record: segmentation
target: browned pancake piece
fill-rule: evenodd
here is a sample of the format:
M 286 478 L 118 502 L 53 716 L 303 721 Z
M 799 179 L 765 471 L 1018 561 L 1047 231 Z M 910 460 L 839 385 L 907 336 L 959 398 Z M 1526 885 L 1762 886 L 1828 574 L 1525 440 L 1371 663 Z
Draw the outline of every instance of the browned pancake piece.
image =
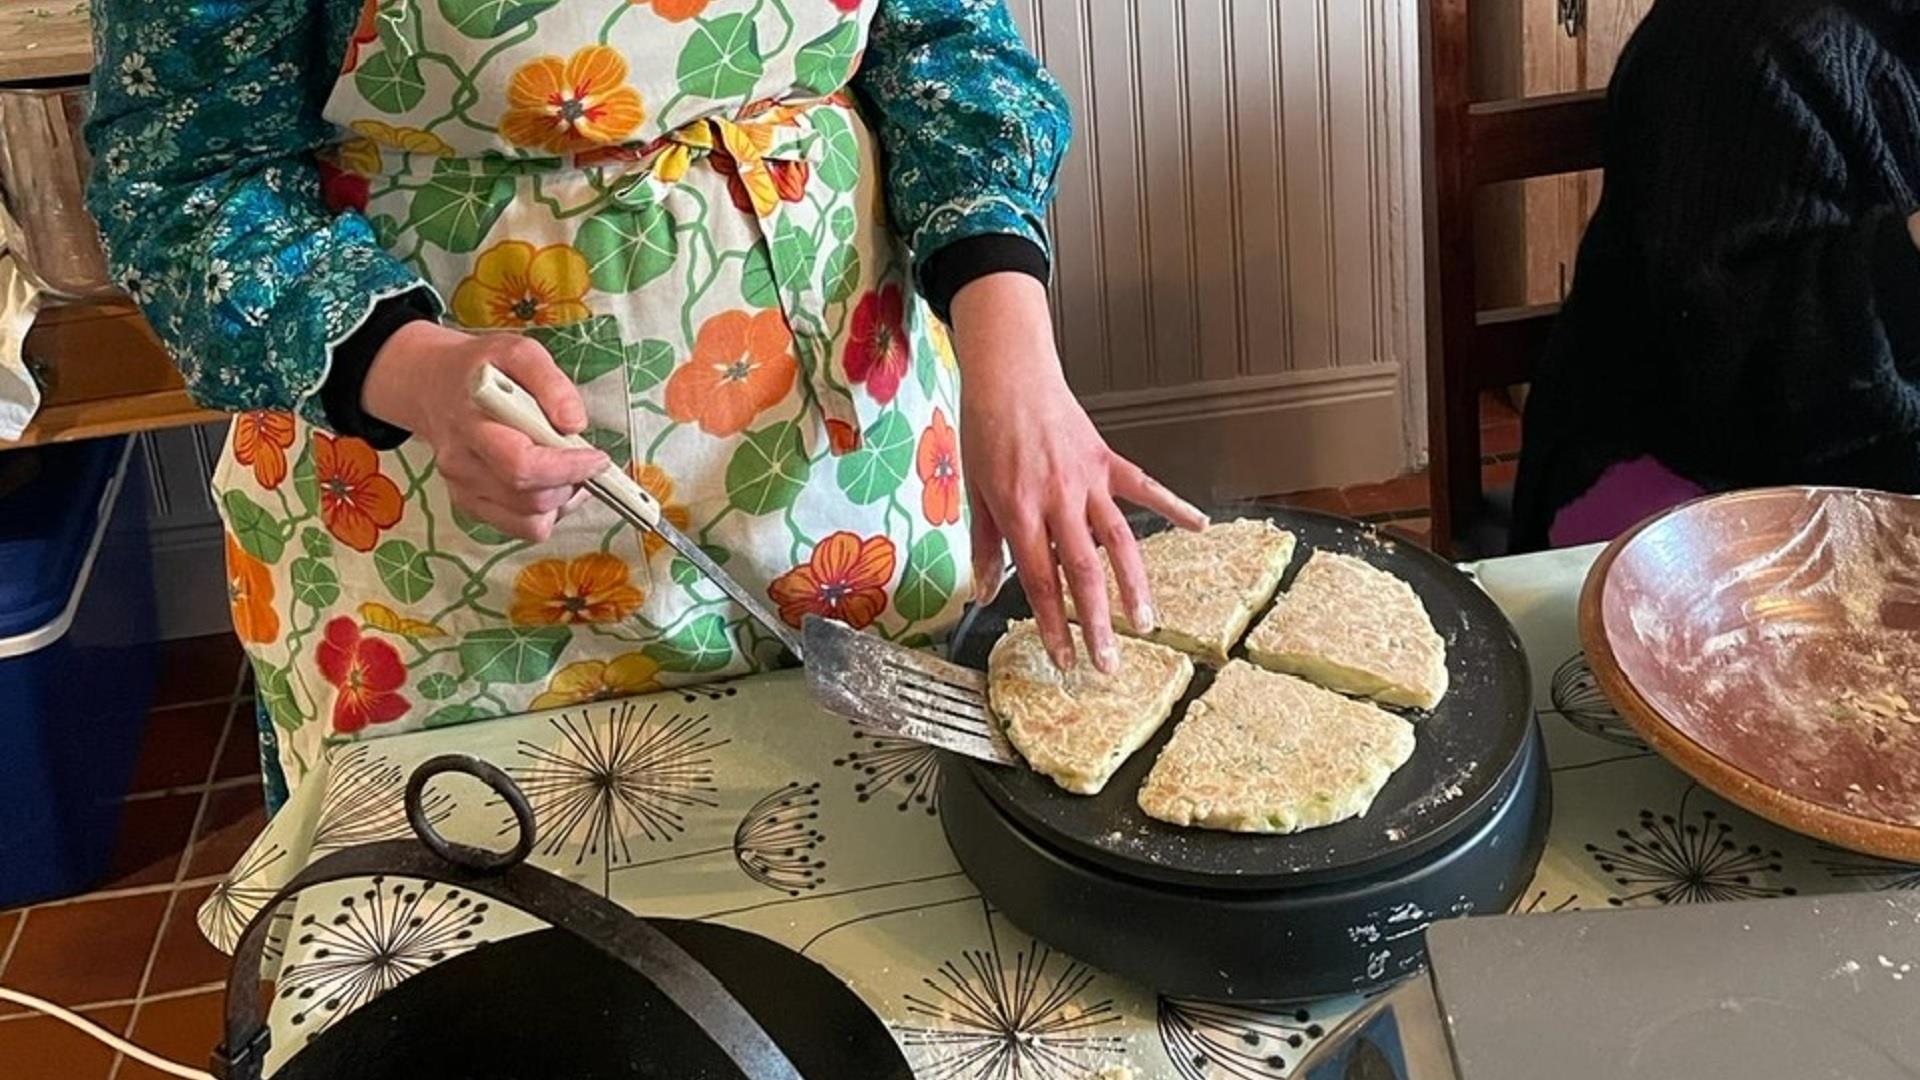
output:
M 1413 726 L 1400 717 L 1286 675 L 1267 672 L 1237 659 L 1220 672 L 1210 689 L 1190 706 L 1138 793 L 1138 805 L 1151 817 L 1177 825 L 1256 833 L 1292 833 L 1364 815 L 1392 773 L 1407 761 L 1416 745 Z
M 1170 529 L 1141 540 L 1140 549 L 1156 615 L 1156 626 L 1148 639 L 1173 647 L 1215 667 L 1225 664 L 1229 650 L 1238 642 L 1255 615 L 1269 602 L 1295 551 L 1296 537 L 1265 519 L 1242 519 L 1213 525 L 1199 533 Z M 1106 573 L 1112 624 L 1123 633 L 1136 633 L 1121 603 L 1117 582 L 1109 562 Z M 1068 597 L 1069 616 L 1077 618 Z
M 1072 793 L 1097 794 L 1116 770 L 1157 731 L 1186 689 L 1194 670 L 1190 659 L 1176 650 L 1138 639 L 1119 640 L 1120 666 L 1113 675 L 1102 674 L 1091 662 L 1079 627 L 1072 627 L 1077 659 L 1073 670 L 1062 672 L 1052 664 L 1033 620 L 1011 622 L 1007 632 L 995 645 L 989 657 L 989 703 L 1011 742 L 1033 768 Z
M 1402 579 L 1351 556 L 1317 550 L 1247 641 L 1248 656 L 1262 667 L 1299 676 L 1332 690 L 1368 697 L 1386 704 L 1430 710 L 1438 704 L 1448 688 L 1445 642 L 1436 631 L 1418 594 Z

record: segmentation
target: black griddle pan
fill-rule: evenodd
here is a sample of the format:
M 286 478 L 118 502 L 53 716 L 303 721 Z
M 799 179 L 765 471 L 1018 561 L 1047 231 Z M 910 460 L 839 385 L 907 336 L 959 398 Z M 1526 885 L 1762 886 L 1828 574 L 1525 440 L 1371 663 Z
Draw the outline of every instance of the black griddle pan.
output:
M 1530 671 L 1519 638 L 1502 612 L 1469 575 L 1424 548 L 1394 540 L 1361 523 L 1312 511 L 1256 505 L 1215 507 L 1211 519 L 1264 518 L 1295 534 L 1300 544 L 1281 585 L 1285 589 L 1315 549 L 1354 555 L 1407 581 L 1421 597 L 1437 630 L 1448 642 L 1449 689 L 1432 714 L 1406 713 L 1417 725 L 1415 754 L 1391 778 L 1365 817 L 1292 835 L 1268 836 L 1176 827 L 1148 818 L 1136 805 L 1137 790 L 1186 709 L 1212 683 L 1213 671 L 1197 663 L 1196 678 L 1166 724 L 1094 797 L 1070 794 L 1030 769 L 998 767 L 947 755 L 948 767 L 964 769 L 993 803 L 1041 843 L 1066 855 L 1128 877 L 1182 887 L 1215 890 L 1268 890 L 1323 885 L 1381 873 L 1431 851 L 1486 815 L 1532 732 Z M 1012 619 L 1029 617 L 1031 608 L 1015 579 L 991 605 L 972 611 L 955 633 L 950 652 L 957 663 L 984 670 L 989 652 Z M 1143 535 L 1167 526 L 1160 519 L 1139 517 L 1134 528 Z

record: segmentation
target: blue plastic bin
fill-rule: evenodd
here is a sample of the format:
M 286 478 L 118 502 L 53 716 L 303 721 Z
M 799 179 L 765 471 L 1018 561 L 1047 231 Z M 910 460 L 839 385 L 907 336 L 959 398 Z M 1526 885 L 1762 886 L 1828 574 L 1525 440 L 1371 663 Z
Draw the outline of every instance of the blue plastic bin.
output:
M 129 439 L 119 438 L 8 452 L 0 467 L 0 669 L 0 907 L 80 892 L 98 883 L 109 866 L 155 683 L 157 655 L 151 556 L 147 543 L 144 465 Z

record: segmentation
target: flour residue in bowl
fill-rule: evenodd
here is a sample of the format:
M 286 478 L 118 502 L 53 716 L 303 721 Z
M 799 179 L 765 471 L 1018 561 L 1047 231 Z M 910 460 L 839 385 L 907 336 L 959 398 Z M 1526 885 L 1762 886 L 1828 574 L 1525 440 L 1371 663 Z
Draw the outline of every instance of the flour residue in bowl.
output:
M 1797 796 L 1851 813 L 1889 822 L 1920 824 L 1920 500 L 1831 490 L 1756 492 L 1693 506 L 1649 528 L 1622 553 L 1607 591 L 1608 622 L 1621 666 L 1633 683 L 1673 726 L 1728 762 Z

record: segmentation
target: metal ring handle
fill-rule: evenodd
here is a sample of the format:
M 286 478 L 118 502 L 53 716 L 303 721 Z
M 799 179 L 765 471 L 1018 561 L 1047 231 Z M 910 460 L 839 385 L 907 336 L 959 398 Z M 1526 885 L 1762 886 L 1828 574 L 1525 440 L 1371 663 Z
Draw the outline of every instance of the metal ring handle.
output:
M 532 809 L 523 792 L 505 771 L 485 760 L 467 754 L 447 754 L 434 757 L 420 764 L 411 774 L 405 792 L 405 809 L 408 821 L 422 844 L 439 857 L 462 868 L 481 873 L 498 873 L 524 862 L 532 852 L 536 839 L 536 823 Z M 478 779 L 502 798 L 513 814 L 518 828 L 514 846 L 504 851 L 482 848 L 450 841 L 442 836 L 428 818 L 424 808 L 423 795 L 426 784 L 433 776 L 456 773 Z

